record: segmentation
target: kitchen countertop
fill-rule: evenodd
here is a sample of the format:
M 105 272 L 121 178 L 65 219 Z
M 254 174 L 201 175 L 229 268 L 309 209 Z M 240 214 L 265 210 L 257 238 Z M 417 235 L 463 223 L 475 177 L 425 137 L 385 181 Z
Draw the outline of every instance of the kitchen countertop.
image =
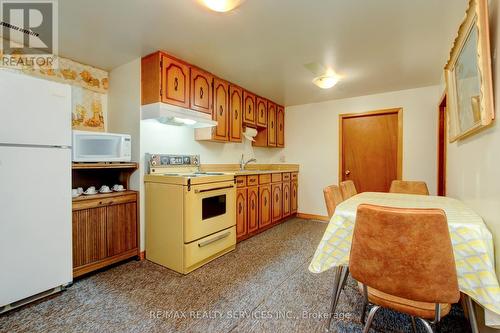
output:
M 251 170 L 235 171 L 231 171 L 227 173 L 232 173 L 236 176 L 252 175 L 261 174 L 265 174 L 282 173 L 286 173 L 299 172 L 295 169 L 291 169 L 287 170 L 288 169 L 285 169 L 281 170 Z
M 210 172 L 220 172 L 228 174 L 234 174 L 235 176 L 258 175 L 262 174 L 285 173 L 295 173 L 299 172 L 299 164 L 255 164 L 253 163 L 248 165 L 246 169 L 242 171 L 239 164 L 202 164 L 200 167 L 201 171 Z

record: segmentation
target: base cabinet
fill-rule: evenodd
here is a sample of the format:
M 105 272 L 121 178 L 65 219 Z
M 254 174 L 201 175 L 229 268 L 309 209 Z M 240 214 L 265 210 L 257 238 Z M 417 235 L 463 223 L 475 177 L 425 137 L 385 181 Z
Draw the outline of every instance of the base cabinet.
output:
M 280 173 L 240 176 L 236 177 L 237 190 L 236 211 L 236 219 L 237 241 L 243 240 L 271 227 L 296 213 L 296 202 L 292 207 L 292 183 L 291 178 L 294 174 L 297 179 L 296 173 L 284 173 Z M 295 211 L 292 213 L 293 206 Z
M 72 236 L 73 240 L 73 276 L 76 277 L 125 259 L 138 255 L 138 246 L 137 199 L 137 192 L 127 191 L 127 193 L 93 199 L 89 199 L 73 202 Z

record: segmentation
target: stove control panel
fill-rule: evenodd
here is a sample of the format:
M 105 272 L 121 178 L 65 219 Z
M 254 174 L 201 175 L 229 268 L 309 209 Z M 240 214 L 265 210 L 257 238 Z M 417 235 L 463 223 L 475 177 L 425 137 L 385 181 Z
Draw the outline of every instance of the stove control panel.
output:
M 158 154 L 147 154 L 146 159 L 150 167 L 172 167 L 195 166 L 199 166 L 200 162 L 200 155 L 180 155 Z

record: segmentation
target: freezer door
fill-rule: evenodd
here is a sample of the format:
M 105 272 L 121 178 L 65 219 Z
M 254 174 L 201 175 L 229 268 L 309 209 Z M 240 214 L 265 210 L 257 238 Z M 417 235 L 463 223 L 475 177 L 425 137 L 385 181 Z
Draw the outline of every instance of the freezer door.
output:
M 69 85 L 54 82 L 0 69 L 0 100 L 2 104 L 0 111 L 0 144 L 15 144 L 61 146 L 71 146 L 71 89 Z
M 70 149 L 52 148 L 25 148 L 0 146 L 0 271 L 0 307 L 72 281 L 72 249 L 71 182 Z M 29 156 L 30 163 L 26 163 L 25 156 Z

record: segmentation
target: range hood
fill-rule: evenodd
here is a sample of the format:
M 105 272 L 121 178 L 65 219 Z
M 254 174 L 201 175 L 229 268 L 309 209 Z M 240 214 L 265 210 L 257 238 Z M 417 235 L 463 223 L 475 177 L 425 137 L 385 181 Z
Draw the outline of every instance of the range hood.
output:
M 208 114 L 173 105 L 158 102 L 145 105 L 142 106 L 141 111 L 141 120 L 155 119 L 159 122 L 165 124 L 195 128 L 204 128 L 217 126 L 217 122 L 213 120 L 210 114 Z

